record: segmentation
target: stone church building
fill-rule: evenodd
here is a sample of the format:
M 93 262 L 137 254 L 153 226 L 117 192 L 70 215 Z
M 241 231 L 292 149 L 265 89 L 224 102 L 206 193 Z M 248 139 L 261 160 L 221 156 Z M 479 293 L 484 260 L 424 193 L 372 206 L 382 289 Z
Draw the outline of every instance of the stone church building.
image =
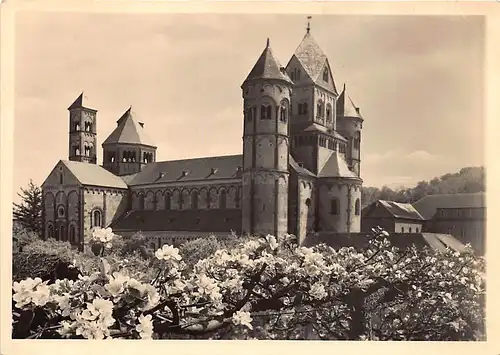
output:
M 157 161 L 157 148 L 146 133 L 147 129 L 129 108 L 118 120 L 116 128 L 102 144 L 103 164 L 97 165 L 97 109 L 87 106 L 82 93 L 69 108 L 69 159 L 58 162 L 43 184 L 44 228 L 46 236 L 69 241 L 81 249 L 90 236 L 92 228 L 111 226 L 116 233 L 126 236 L 139 231 L 148 236 L 151 247 L 158 247 L 165 243 L 179 243 L 191 238 L 209 235 L 248 234 L 295 234 L 302 242 L 308 234 L 316 233 L 360 233 L 360 204 L 362 180 L 360 176 L 360 147 L 363 118 L 347 93 L 344 85 L 340 93 L 337 89 L 328 58 L 308 30 L 286 67 L 282 67 L 272 52 L 269 41 L 242 85 L 243 154 L 170 161 Z

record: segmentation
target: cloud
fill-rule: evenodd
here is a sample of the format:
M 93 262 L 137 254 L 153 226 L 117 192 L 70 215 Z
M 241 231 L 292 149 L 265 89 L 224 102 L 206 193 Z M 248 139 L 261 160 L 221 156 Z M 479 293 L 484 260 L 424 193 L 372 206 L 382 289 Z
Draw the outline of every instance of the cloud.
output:
M 417 150 L 410 153 L 406 156 L 406 158 L 414 160 L 424 160 L 428 161 L 429 160 L 433 160 L 437 159 L 437 156 L 433 155 L 428 152 L 424 150 Z

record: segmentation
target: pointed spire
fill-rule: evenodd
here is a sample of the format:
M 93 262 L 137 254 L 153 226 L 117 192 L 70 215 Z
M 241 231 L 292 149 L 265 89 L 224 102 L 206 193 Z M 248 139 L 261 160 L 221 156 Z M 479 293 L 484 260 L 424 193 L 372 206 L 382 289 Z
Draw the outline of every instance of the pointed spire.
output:
M 84 106 L 84 101 L 86 102 L 88 101 L 86 96 L 84 96 L 84 91 L 82 90 L 80 94 L 76 99 L 68 108 L 68 110 L 72 110 L 82 108 L 91 109 L 89 110 L 98 111 L 94 109 L 92 109 L 89 107 Z
M 307 19 L 308 19 L 307 26 L 307 33 L 310 33 L 310 21 L 312 17 L 313 16 L 308 16 Z
M 270 44 L 269 37 L 266 43 L 266 47 L 258 59 L 256 63 L 245 80 L 244 84 L 245 83 L 250 80 L 261 79 L 276 79 L 292 83 L 292 82 L 279 62 L 275 57 L 271 49 Z
M 360 108 L 356 107 L 354 103 L 346 91 L 346 84 L 344 83 L 342 92 L 338 98 L 337 103 L 337 115 L 345 117 L 358 118 L 362 118 L 360 112 Z
M 132 144 L 145 145 L 155 147 L 154 143 L 151 140 L 145 133 L 143 128 L 145 123 L 136 121 L 136 116 L 132 109 L 131 105 L 117 121 L 117 126 L 115 129 L 107 138 L 103 143 L 103 145 L 123 143 Z

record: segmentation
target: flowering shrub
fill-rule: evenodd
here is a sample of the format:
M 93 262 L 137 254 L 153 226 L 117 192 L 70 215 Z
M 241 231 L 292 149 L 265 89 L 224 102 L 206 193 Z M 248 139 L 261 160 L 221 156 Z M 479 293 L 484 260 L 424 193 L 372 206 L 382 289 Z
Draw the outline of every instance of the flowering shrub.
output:
M 177 248 L 167 245 L 157 250 L 149 274 L 136 272 L 122 261 L 106 254 L 106 245 L 112 232 L 96 230 L 97 242 L 102 244 L 99 253 L 99 271 L 80 275 L 77 281 L 59 280 L 51 284 L 35 279 L 24 280 L 13 285 L 14 319 L 14 337 L 105 339 L 110 338 L 158 339 L 169 338 L 251 339 L 387 339 L 478 340 L 483 322 L 484 264 L 471 253 L 459 254 L 448 251 L 444 253 L 413 248 L 399 250 L 391 246 L 384 231 L 375 230 L 367 249 L 343 248 L 337 251 L 324 245 L 308 248 L 295 245 L 295 237 L 290 235 L 255 238 L 220 249 L 191 266 L 186 264 Z

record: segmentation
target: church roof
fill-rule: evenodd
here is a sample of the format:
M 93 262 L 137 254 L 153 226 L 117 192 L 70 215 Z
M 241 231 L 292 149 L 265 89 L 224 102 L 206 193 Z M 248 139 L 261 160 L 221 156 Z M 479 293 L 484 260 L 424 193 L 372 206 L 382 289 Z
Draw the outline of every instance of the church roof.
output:
M 305 168 L 300 166 L 290 154 L 289 157 L 289 163 L 291 168 L 299 174 L 309 176 L 314 177 L 317 176 Z
M 134 179 L 129 184 L 130 186 L 156 183 L 196 181 L 203 180 L 232 179 L 240 177 L 242 165 L 242 155 L 231 155 L 227 156 L 208 157 L 179 160 L 158 162 L 145 165 L 142 171 L 138 173 Z
M 363 218 L 369 218 L 372 211 L 378 208 L 382 208 L 386 210 L 391 215 L 396 218 L 399 218 L 415 220 L 425 220 L 422 216 L 411 204 L 407 203 L 400 203 L 392 201 L 378 200 L 367 206 L 362 209 L 362 214 Z
M 76 99 L 68 108 L 68 110 L 72 110 L 80 108 L 84 108 L 89 109 L 94 111 L 98 111 L 89 107 L 87 95 L 86 97 L 83 92 L 76 98 Z
M 131 111 L 131 106 L 121 117 L 117 122 L 117 126 L 114 130 L 103 143 L 103 145 L 120 143 L 137 144 L 150 146 L 155 147 L 155 145 L 149 137 L 145 134 L 142 122 L 138 122 L 135 118 L 135 114 Z
M 291 130 L 293 134 L 296 134 L 302 132 L 319 132 L 332 136 L 337 139 L 342 141 L 347 142 L 347 139 L 341 135 L 336 131 L 331 131 L 326 127 L 322 125 L 318 124 L 314 122 L 302 122 L 295 124 L 291 125 Z
M 345 160 L 342 155 L 338 151 L 334 151 L 323 167 L 317 177 L 326 177 L 347 178 L 351 178 L 360 179 L 357 175 L 349 169 L 347 164 Z
M 127 189 L 127 184 L 119 177 L 108 171 L 99 165 L 81 162 L 74 161 L 60 160 L 70 171 L 82 185 L 86 185 L 108 187 Z
M 293 56 L 295 56 L 313 82 L 334 92 L 337 93 L 334 81 L 332 76 L 332 82 L 328 84 L 322 81 L 322 74 L 326 65 L 331 75 L 331 70 L 329 65 L 327 56 L 326 55 L 308 30 L 302 41 L 296 49 Z
M 314 39 L 309 31 L 308 31 L 294 53 L 297 58 L 313 81 L 315 81 L 321 73 L 326 61 L 327 57 L 320 47 Z
M 230 235 L 231 229 L 237 232 L 241 231 L 241 209 L 229 209 L 221 210 L 216 209 L 212 210 L 161 210 L 157 211 L 149 210 L 143 211 L 130 211 L 119 218 L 109 226 L 116 231 L 184 231 L 195 232 L 199 231 L 222 232 L 226 232 Z
M 273 79 L 282 80 L 291 83 L 293 83 L 278 60 L 274 55 L 269 44 L 269 38 L 266 47 L 260 56 L 252 69 L 246 79 L 245 82 L 252 80 L 259 79 Z
M 431 219 L 439 208 L 482 208 L 486 207 L 485 194 L 483 191 L 478 193 L 470 193 L 448 194 L 440 194 L 428 195 L 413 203 L 413 207 L 426 219 Z
M 346 87 L 344 83 L 344 88 L 337 101 L 337 116 L 351 117 L 356 118 L 362 118 L 358 107 L 355 106 L 352 100 L 346 91 Z

